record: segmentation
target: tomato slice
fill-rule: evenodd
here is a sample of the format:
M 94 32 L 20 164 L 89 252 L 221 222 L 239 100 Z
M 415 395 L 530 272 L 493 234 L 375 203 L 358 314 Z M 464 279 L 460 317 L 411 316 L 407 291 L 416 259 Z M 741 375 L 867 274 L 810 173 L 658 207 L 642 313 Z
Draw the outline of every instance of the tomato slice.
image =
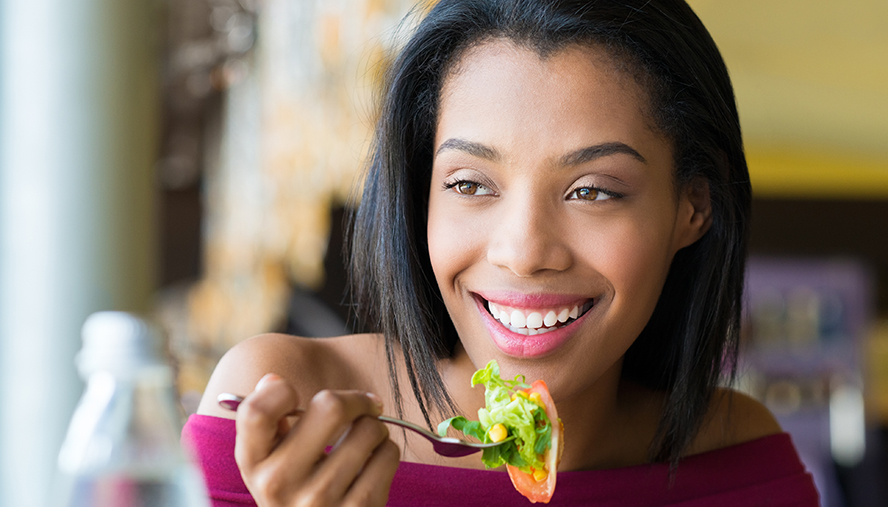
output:
M 544 381 L 538 380 L 531 384 L 530 388 L 524 391 L 529 394 L 535 392 L 539 393 L 546 413 L 552 424 L 551 446 L 544 456 L 543 461 L 548 469 L 548 476 L 543 480 L 537 481 L 532 474 L 526 473 L 515 467 L 507 464 L 507 470 L 514 487 L 519 492 L 533 503 L 548 503 L 553 495 L 556 484 L 556 472 L 563 450 L 563 442 L 562 437 L 563 427 L 558 417 L 556 408 Z

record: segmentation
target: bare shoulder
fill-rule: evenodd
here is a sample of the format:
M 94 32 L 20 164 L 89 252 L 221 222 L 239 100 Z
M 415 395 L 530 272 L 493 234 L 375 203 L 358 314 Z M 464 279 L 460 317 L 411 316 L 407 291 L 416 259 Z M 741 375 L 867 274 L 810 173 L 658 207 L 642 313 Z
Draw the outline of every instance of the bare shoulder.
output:
M 305 402 L 319 391 L 325 389 L 353 389 L 377 392 L 380 387 L 380 373 L 374 366 L 384 362 L 384 351 L 382 345 L 375 335 L 352 335 L 333 338 L 305 338 L 281 334 L 263 334 L 240 342 L 225 353 L 218 363 L 208 383 L 198 409 L 199 414 L 233 418 L 234 414 L 219 407 L 216 402 L 218 395 L 224 392 L 246 395 L 252 392 L 258 381 L 267 373 L 275 373 L 289 382 Z
M 709 408 L 696 437 L 686 454 L 697 454 L 747 442 L 783 432 L 781 427 L 769 410 L 761 403 L 745 394 L 735 390 L 721 388 L 714 393 Z

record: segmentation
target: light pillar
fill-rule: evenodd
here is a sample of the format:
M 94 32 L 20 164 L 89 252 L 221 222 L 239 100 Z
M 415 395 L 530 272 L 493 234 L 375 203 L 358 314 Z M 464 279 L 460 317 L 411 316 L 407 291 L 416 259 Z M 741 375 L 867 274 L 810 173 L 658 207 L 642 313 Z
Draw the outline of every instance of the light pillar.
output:
M 157 85 L 157 2 L 138 0 L 1 0 L 0 5 L 0 401 L 0 505 L 47 506 L 57 453 L 75 404 L 83 390 L 72 360 L 80 346 L 80 327 L 90 312 L 108 309 L 140 311 L 148 310 L 155 280 L 154 195 L 153 163 L 156 151 L 158 98 Z

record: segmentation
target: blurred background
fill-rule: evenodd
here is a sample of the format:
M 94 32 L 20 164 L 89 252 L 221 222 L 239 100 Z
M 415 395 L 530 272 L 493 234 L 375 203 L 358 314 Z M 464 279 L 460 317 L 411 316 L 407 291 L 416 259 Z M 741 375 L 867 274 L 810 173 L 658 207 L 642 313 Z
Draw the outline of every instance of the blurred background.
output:
M 315 337 L 347 333 L 352 322 L 344 298 L 342 218 L 354 201 L 374 119 L 374 97 L 384 65 L 410 28 L 402 19 L 415 2 L 393 0 L 0 0 L 0 394 L 0 505 L 44 506 L 62 436 L 83 387 L 74 367 L 82 323 L 89 313 L 107 309 L 137 311 L 154 317 L 167 331 L 185 414 L 193 411 L 217 359 L 234 344 L 254 334 L 275 330 Z M 888 4 L 883 0 L 690 0 L 723 52 L 735 85 L 755 195 L 743 349 L 738 386 L 767 404 L 791 434 L 829 507 L 888 505 L 888 69 Z

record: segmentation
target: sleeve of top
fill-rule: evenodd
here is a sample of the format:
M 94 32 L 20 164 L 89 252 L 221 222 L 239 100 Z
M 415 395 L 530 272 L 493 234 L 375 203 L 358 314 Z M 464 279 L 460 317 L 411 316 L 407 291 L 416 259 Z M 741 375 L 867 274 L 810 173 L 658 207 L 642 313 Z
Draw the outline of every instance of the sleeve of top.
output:
M 245 486 L 234 458 L 234 449 L 236 432 L 234 420 L 202 415 L 193 415 L 188 418 L 182 432 L 183 444 L 190 448 L 193 455 L 204 473 L 210 498 L 214 507 L 229 507 L 256 506 L 256 503 Z

